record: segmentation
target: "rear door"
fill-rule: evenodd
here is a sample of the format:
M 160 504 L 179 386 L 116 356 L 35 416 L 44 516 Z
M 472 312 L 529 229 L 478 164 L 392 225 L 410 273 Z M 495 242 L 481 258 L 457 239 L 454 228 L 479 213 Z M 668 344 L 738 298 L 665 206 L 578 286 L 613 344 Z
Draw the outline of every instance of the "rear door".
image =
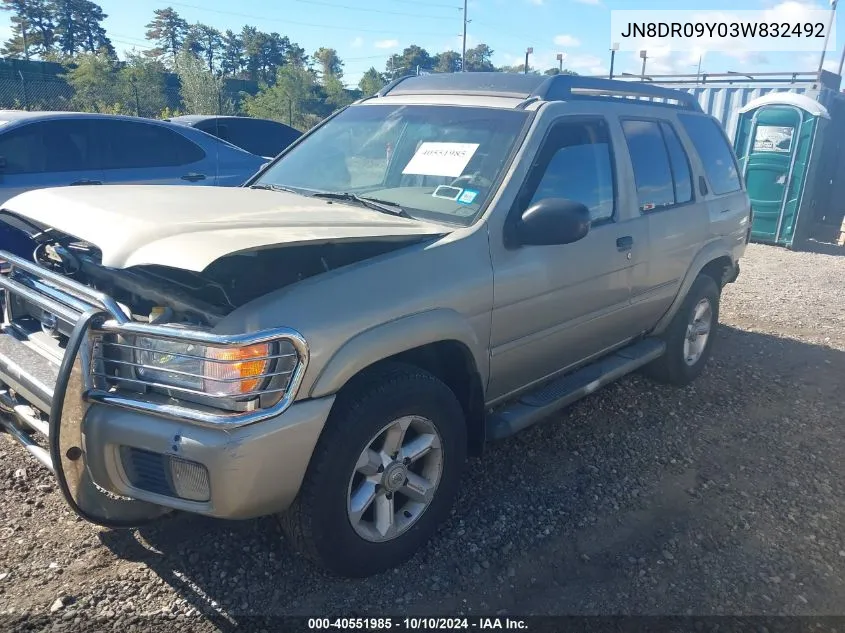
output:
M 684 131 L 699 157 L 705 181 L 705 196 L 709 213 L 709 226 L 711 235 L 723 238 L 729 249 L 746 239 L 751 211 L 750 203 L 739 174 L 739 168 L 731 146 L 721 125 L 712 117 L 705 115 L 679 114 L 678 118 Z
M 177 132 L 160 125 L 122 120 L 97 119 L 92 121 L 92 133 L 101 152 L 104 182 L 108 184 L 129 184 L 216 185 L 216 157 L 208 156 L 203 148 Z
M 698 250 L 707 239 L 708 207 L 694 192 L 691 163 L 674 126 L 668 119 L 647 117 L 623 117 L 621 123 L 634 176 L 637 199 L 637 213 L 647 220 L 650 247 L 645 265 L 636 268 L 632 281 L 632 315 L 648 329 L 656 323 L 672 302 L 688 269 Z
M 4 202 L 13 196 L 28 190 L 49 187 L 94 184 L 102 184 L 103 172 L 97 166 L 97 160 L 89 136 L 89 120 L 82 118 L 76 119 L 68 117 L 57 120 L 31 122 L 5 131 L 0 136 L 0 196 Z

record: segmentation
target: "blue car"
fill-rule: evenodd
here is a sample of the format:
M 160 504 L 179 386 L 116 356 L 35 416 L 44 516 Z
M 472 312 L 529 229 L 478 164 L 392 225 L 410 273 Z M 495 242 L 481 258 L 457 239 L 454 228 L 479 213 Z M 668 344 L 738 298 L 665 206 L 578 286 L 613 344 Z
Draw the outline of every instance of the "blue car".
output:
M 225 140 L 234 145 L 252 153 L 270 159 L 276 156 L 302 135 L 301 131 L 277 121 L 239 116 L 207 115 L 183 115 L 164 120 L 181 125 L 193 127 Z
M 111 184 L 137 184 L 239 186 L 260 169 L 267 160 L 202 131 L 187 126 L 137 117 L 66 112 L 30 112 L 0 110 L 0 203 L 27 190 L 57 186 Z

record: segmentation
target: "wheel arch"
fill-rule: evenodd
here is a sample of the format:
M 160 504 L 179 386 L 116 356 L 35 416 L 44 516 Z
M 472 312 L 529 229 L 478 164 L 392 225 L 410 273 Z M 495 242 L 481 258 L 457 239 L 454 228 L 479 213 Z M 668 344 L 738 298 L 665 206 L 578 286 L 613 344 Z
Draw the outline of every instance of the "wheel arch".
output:
M 721 241 L 715 241 L 709 243 L 697 254 L 689 268 L 670 307 L 655 326 L 653 333 L 659 335 L 666 331 L 675 315 L 682 305 L 696 279 L 703 274 L 713 278 L 720 290 L 729 282 L 731 270 L 735 267 L 735 263 L 729 251 Z
M 475 334 L 466 321 L 453 311 L 435 310 L 406 317 L 368 330 L 349 340 L 334 354 L 314 381 L 309 393 L 310 397 L 322 397 L 340 392 L 356 378 L 376 370 L 386 364 L 401 363 L 417 367 L 431 373 L 448 386 L 460 402 L 466 420 L 469 453 L 476 456 L 482 453 L 485 440 L 485 389 L 489 363 L 486 354 L 486 346 L 480 345 Z

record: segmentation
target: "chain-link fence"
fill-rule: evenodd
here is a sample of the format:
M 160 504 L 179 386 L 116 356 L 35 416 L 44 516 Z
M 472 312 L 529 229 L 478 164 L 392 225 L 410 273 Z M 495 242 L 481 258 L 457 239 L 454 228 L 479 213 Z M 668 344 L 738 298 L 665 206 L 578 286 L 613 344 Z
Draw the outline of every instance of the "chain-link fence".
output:
M 226 78 L 222 80 L 203 78 L 183 83 L 176 74 L 123 69 L 115 73 L 77 72 L 69 80 L 67 68 L 52 62 L 30 61 L 0 58 L 0 110 L 93 112 L 97 113 L 131 115 L 149 118 L 166 118 L 186 113 L 213 115 L 245 115 L 273 119 L 305 131 L 340 107 L 360 97 L 360 91 L 347 89 L 344 94 L 328 93 L 321 84 L 304 85 L 291 84 L 287 89 L 259 92 L 258 82 L 248 79 Z M 255 100 L 248 106 L 248 98 L 257 96 Z
M 15 75 L 0 73 L 0 109 L 12 109 L 34 111 L 85 111 L 118 114 L 128 114 L 147 117 L 158 117 L 184 110 L 183 99 L 178 84 L 152 88 L 146 85 L 131 81 L 115 86 L 82 86 L 75 89 L 62 78 L 30 74 L 19 71 Z M 229 86 L 207 100 L 206 114 L 230 114 L 240 112 L 245 91 L 233 90 Z

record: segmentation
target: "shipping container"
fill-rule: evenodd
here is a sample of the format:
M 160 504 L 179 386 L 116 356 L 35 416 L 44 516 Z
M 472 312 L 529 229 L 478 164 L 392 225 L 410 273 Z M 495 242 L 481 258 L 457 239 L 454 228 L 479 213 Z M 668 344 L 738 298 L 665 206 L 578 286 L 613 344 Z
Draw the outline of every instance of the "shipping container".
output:
M 685 91 L 694 95 L 704 111 L 719 119 L 732 142 L 744 168 L 747 139 L 737 137 L 743 110 L 764 96 L 785 93 L 801 95 L 820 105 L 825 115 L 806 119 L 805 142 L 795 144 L 796 160 L 784 163 L 787 167 L 784 174 L 776 173 L 775 163 L 765 169 L 763 164 L 753 175 L 752 180 L 772 176 L 774 184 L 784 187 L 782 198 L 765 202 L 757 200 L 758 221 L 751 240 L 779 244 L 793 248 L 801 248 L 809 239 L 834 244 L 845 221 L 845 95 L 840 90 L 841 78 L 837 73 L 824 72 L 734 73 L 683 75 L 620 76 L 615 79 L 650 83 Z M 760 183 L 752 182 L 755 195 L 760 195 Z M 770 186 L 767 191 L 775 191 L 778 187 Z M 816 110 L 811 106 L 807 113 Z

